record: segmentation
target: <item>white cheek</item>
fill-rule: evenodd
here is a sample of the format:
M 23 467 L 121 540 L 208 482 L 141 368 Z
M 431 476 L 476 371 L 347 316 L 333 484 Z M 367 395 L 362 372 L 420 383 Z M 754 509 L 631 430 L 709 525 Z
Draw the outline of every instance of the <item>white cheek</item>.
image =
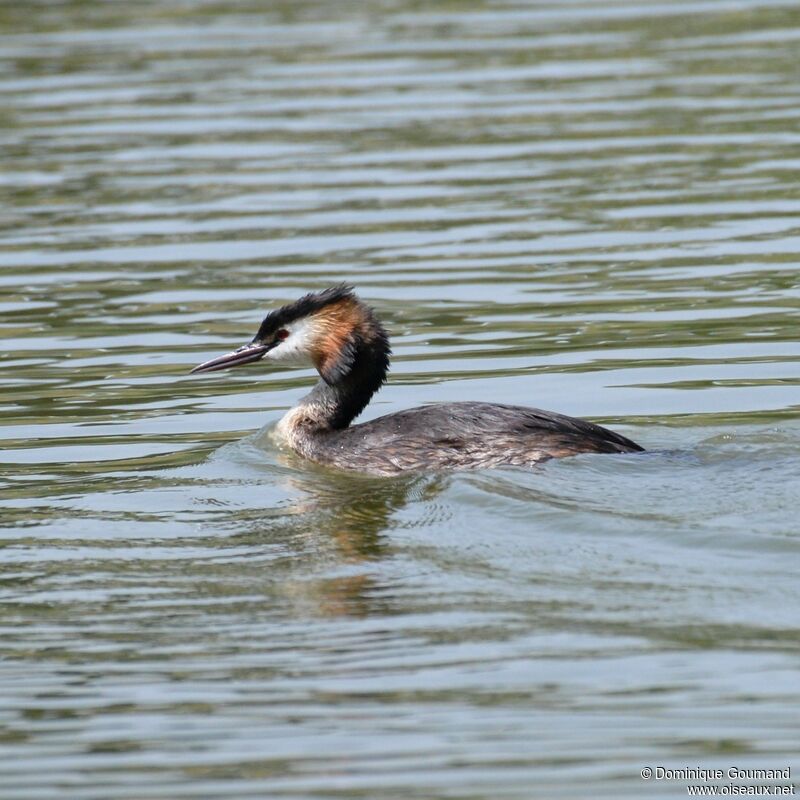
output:
M 265 358 L 272 361 L 303 365 L 311 363 L 311 355 L 313 330 L 306 320 L 301 320 L 288 324 L 285 329 L 289 332 L 288 337 L 266 354 Z

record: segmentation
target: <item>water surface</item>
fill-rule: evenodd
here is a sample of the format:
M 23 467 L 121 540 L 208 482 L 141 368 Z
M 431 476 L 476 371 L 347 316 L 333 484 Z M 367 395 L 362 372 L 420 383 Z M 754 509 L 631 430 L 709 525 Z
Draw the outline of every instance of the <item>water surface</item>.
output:
M 0 7 L 0 336 L 0 652 L 0 793 L 5 798 L 383 798 L 678 797 L 686 782 L 641 781 L 643 766 L 798 768 L 798 494 L 800 435 L 797 417 L 800 222 L 797 63 L 800 16 L 795 2 L 485 2 L 99 3 Z M 225 374 L 188 376 L 191 366 L 250 339 L 267 309 L 343 279 L 355 284 L 393 333 L 394 370 L 364 418 L 427 402 L 470 399 L 535 405 L 607 423 L 649 448 L 645 456 L 576 458 L 528 472 L 514 470 L 382 480 L 338 474 L 274 449 L 268 430 L 312 381 L 312 372 L 251 367 Z

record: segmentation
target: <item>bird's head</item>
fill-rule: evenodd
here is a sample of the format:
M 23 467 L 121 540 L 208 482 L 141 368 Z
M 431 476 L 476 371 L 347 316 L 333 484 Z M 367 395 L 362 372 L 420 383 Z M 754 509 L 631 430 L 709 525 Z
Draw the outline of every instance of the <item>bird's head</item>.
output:
M 192 369 L 192 373 L 216 371 L 261 360 L 307 365 L 312 364 L 326 382 L 332 385 L 340 382 L 350 373 L 360 352 L 384 353 L 384 375 L 388 362 L 389 348 L 386 334 L 370 308 L 355 295 L 352 287 L 343 284 L 315 293 L 309 293 L 295 302 L 271 311 L 264 319 L 256 335 L 251 342 L 231 352 L 205 362 Z

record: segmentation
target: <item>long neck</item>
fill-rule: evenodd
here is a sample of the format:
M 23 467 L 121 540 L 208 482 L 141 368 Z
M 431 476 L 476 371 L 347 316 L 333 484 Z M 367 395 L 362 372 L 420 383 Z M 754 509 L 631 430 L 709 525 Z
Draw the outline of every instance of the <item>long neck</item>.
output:
M 368 342 L 362 341 L 355 345 L 352 364 L 346 374 L 337 381 L 330 383 L 321 378 L 309 394 L 302 398 L 298 405 L 285 416 L 280 425 L 290 437 L 301 430 L 311 434 L 346 428 L 363 410 L 385 381 L 388 370 L 390 351 L 385 333 L 380 328 L 380 335 Z

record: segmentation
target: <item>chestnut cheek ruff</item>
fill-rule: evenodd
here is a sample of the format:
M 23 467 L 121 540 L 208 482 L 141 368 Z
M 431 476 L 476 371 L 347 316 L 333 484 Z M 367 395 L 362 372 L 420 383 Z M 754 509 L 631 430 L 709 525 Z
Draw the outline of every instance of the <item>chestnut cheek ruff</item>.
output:
M 349 331 L 341 329 L 329 331 L 322 341 L 314 359 L 315 365 L 320 375 L 327 383 L 332 385 L 341 382 L 352 369 L 356 355 L 356 345 Z

